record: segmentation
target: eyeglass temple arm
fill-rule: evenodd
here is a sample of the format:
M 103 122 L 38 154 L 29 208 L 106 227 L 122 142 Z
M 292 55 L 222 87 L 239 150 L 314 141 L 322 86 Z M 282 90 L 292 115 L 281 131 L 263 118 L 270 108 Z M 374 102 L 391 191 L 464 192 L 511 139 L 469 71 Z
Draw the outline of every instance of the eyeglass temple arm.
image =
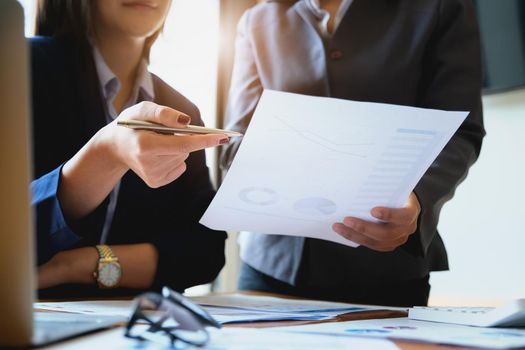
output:
M 219 329 L 223 326 L 216 320 L 205 310 L 185 297 L 179 293 L 167 287 L 162 287 L 162 294 L 166 299 L 171 299 L 191 312 L 208 325 Z

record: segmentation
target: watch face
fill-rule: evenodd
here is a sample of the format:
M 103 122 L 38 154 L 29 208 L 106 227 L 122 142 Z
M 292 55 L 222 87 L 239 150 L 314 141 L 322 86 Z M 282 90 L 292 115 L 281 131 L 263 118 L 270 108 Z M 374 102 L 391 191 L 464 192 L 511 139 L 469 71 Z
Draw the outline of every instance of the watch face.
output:
M 120 279 L 121 275 L 121 271 L 120 266 L 116 263 L 105 263 L 100 266 L 98 276 L 98 280 L 103 286 L 108 287 L 115 287 L 118 283 Z

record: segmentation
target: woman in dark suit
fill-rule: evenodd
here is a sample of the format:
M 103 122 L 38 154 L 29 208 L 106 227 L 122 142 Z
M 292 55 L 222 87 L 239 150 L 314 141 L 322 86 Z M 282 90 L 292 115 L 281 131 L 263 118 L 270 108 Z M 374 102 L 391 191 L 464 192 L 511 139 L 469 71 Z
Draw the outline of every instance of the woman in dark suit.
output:
M 241 257 L 245 263 L 241 269 L 239 288 L 260 290 L 361 303 L 410 306 L 426 304 L 429 296 L 429 272 L 449 269 L 445 247 L 437 231 L 440 209 L 452 196 L 479 154 L 484 133 L 481 105 L 481 72 L 478 28 L 472 2 L 468 0 L 312 0 L 284 1 L 266 1 L 248 10 L 239 22 L 235 58 L 227 116 L 227 127 L 241 132 L 247 128 L 263 89 L 268 89 L 353 100 L 396 104 L 438 109 L 471 111 L 468 117 L 414 189 L 403 208 L 374 208 L 371 214 L 383 222 L 379 224 L 348 216 L 333 224 L 333 233 L 360 244 L 356 249 L 321 240 L 305 238 L 252 233 L 241 237 Z M 228 168 L 238 147 L 237 141 L 227 147 L 223 156 L 223 167 Z
M 226 135 L 180 136 L 166 136 L 147 131 L 136 131 L 117 126 L 116 121 L 123 118 L 150 121 L 174 127 L 184 127 L 190 123 L 202 125 L 198 109 L 183 96 L 147 70 L 149 52 L 162 27 L 170 5 L 170 0 L 42 0 L 39 5 L 37 20 L 37 37 L 31 39 L 33 92 L 35 179 L 32 183 L 33 203 L 37 213 L 38 285 L 42 296 L 68 297 L 86 295 L 129 294 L 146 289 L 158 289 L 165 284 L 180 291 L 188 287 L 212 281 L 223 266 L 225 233 L 212 231 L 197 223 L 214 194 L 205 162 L 204 148 L 228 143 Z

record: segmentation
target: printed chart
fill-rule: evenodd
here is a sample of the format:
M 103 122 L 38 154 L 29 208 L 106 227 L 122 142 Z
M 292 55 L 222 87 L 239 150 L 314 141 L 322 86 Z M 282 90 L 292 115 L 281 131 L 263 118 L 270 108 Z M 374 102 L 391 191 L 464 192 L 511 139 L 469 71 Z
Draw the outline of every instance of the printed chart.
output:
M 333 232 L 332 225 L 350 215 L 375 222 L 369 211 L 376 206 L 399 207 L 404 205 L 411 191 L 468 114 L 467 112 L 450 112 L 376 103 L 370 103 L 309 96 L 265 90 L 232 165 L 216 196 L 201 219 L 201 223 L 213 229 L 291 235 L 324 239 L 352 246 L 356 245 Z

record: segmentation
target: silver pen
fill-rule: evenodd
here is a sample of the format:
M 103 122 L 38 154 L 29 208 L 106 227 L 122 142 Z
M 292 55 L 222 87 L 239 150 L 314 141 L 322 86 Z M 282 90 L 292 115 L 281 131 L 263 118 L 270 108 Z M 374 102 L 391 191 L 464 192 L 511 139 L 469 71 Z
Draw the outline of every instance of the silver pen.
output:
M 168 127 L 163 125 L 145 121 L 135 120 L 127 120 L 118 120 L 117 125 L 126 127 L 137 130 L 148 130 L 156 132 L 162 134 L 174 135 L 181 134 L 224 134 L 230 137 L 240 137 L 244 135 L 238 132 L 232 131 L 213 128 L 209 128 L 198 126 L 193 125 L 189 125 L 184 128 L 178 128 Z

